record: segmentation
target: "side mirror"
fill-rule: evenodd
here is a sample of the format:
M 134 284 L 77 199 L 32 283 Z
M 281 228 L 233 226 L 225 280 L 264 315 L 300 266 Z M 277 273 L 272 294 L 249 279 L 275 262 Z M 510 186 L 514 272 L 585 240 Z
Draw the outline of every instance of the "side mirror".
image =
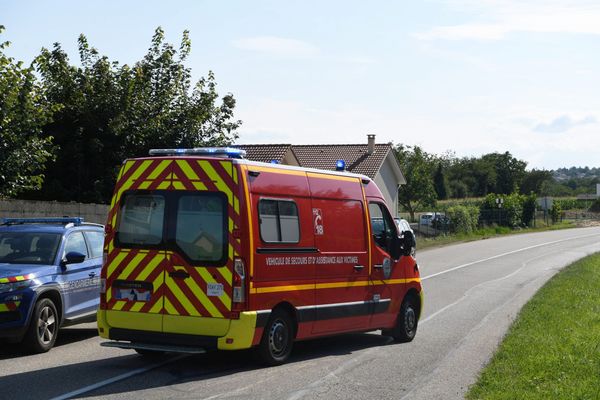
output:
M 66 254 L 65 258 L 61 261 L 63 266 L 70 264 L 74 264 L 81 263 L 85 260 L 86 256 L 84 254 L 77 252 L 73 251 Z
M 390 256 L 391 256 L 393 260 L 398 260 L 403 253 L 402 252 L 402 240 L 401 238 L 397 236 L 393 236 L 390 241 L 390 247 L 389 245 L 390 252 Z
M 402 236 L 400 245 L 401 247 L 402 255 L 407 256 L 411 255 L 413 251 L 413 250 L 416 246 L 415 236 L 414 236 L 413 232 L 409 231 L 405 231 Z

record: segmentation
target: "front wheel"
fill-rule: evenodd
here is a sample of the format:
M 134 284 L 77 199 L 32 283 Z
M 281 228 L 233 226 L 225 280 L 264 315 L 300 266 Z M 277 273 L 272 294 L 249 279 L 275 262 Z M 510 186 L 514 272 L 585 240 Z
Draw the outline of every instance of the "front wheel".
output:
M 383 332 L 391 337 L 397 342 L 409 342 L 413 340 L 416 334 L 418 325 L 418 313 L 417 304 L 413 297 L 407 297 L 403 302 L 399 313 L 397 319 L 395 327 L 388 331 Z
M 290 356 L 293 344 L 293 331 L 292 320 L 288 313 L 280 309 L 273 312 L 264 330 L 262 338 L 258 350 L 259 357 L 265 364 L 273 366 L 283 364 Z
M 49 351 L 54 345 L 58 333 L 59 323 L 58 313 L 54 304 L 51 299 L 45 298 L 36 303 L 24 341 L 27 347 L 34 353 L 41 353 Z

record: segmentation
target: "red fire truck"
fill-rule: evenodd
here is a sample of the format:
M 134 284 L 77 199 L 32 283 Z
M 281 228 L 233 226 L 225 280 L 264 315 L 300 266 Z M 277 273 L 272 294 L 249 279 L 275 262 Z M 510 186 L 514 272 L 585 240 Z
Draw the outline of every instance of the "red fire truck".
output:
M 414 338 L 423 302 L 418 265 L 410 253 L 413 237 L 399 237 L 395 223 L 376 184 L 364 175 L 254 162 L 244 159 L 242 150 L 225 148 L 153 149 L 149 157 L 125 160 L 119 175 L 106 224 L 105 257 L 101 275 L 101 300 L 98 315 L 99 336 L 111 340 L 101 345 L 133 349 L 143 354 L 168 351 L 195 353 L 211 349 L 232 350 L 256 347 L 261 358 L 271 366 L 288 360 L 294 341 L 350 332 L 380 330 L 398 341 L 407 342 Z

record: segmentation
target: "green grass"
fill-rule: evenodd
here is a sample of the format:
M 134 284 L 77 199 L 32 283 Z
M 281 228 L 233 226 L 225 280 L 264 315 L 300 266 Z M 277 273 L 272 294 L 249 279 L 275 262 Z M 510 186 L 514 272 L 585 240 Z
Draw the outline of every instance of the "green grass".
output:
M 488 366 L 483 370 L 477 383 L 471 387 L 466 396 L 467 399 L 541 399 L 600 399 L 600 253 L 572 264 L 548 282 L 523 309 Z
M 417 237 L 417 250 L 421 250 L 460 242 L 464 242 L 485 239 L 510 234 L 528 233 L 571 228 L 575 228 L 576 224 L 572 221 L 565 221 L 550 225 L 545 225 L 539 222 L 537 228 L 513 229 L 501 226 L 482 228 L 470 234 L 451 234 L 428 238 L 429 237 Z

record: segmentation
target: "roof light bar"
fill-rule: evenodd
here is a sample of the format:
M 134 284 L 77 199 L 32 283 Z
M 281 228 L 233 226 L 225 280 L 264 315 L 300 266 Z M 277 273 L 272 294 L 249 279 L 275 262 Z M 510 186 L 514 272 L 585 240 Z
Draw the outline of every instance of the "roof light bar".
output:
M 244 158 L 246 154 L 246 150 L 228 147 L 200 147 L 198 148 L 191 148 L 187 149 L 183 148 L 179 149 L 152 149 L 149 151 L 149 155 L 154 156 L 162 156 L 185 155 L 202 155 L 232 158 Z
M 29 223 L 33 224 L 37 223 L 42 224 L 65 224 L 72 223 L 76 225 L 80 225 L 84 222 L 84 218 L 80 217 L 61 217 L 57 218 L 2 218 L 2 225 L 7 225 L 24 224 Z

